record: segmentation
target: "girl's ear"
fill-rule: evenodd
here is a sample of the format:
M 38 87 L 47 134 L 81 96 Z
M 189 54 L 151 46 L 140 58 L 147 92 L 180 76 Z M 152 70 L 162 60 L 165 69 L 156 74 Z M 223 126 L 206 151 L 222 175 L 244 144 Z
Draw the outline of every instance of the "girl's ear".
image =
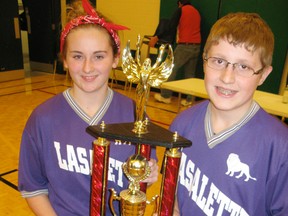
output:
M 272 71 L 273 69 L 273 67 L 271 66 L 266 66 L 263 70 L 262 74 L 261 72 L 261 77 L 259 81 L 258 86 L 261 86 Z
M 112 68 L 117 68 L 119 61 L 119 56 L 118 56 L 116 57 L 115 57 L 112 64 Z

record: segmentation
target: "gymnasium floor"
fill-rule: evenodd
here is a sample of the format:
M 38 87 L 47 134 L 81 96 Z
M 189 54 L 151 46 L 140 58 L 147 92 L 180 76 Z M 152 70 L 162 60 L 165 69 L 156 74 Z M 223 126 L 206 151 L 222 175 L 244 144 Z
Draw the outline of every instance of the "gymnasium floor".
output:
M 0 165 L 0 215 L 10 216 L 21 215 L 26 216 L 33 215 L 30 211 L 26 203 L 17 190 L 17 175 L 19 147 L 22 132 L 27 119 L 35 107 L 39 104 L 58 93 L 63 91 L 71 85 L 71 80 L 64 75 L 56 74 L 54 77 L 52 74 L 37 72 L 26 72 L 26 79 L 20 79 L 3 82 L 0 82 L 0 155 L 1 162 Z M 167 128 L 176 115 L 177 109 L 177 103 L 178 99 L 176 97 L 172 99 L 172 104 L 163 104 L 155 102 L 153 96 L 154 92 L 151 92 L 147 107 L 147 113 L 153 122 L 165 128 Z M 131 91 L 125 90 L 123 85 L 119 85 L 114 84 L 113 89 L 133 98 L 135 97 L 135 89 L 132 87 Z M 159 176 L 159 182 L 148 188 L 148 199 L 159 192 L 161 176 Z M 160 166 L 163 155 L 164 149 L 160 147 L 156 149 Z M 150 211 L 151 207 L 148 207 L 148 212 Z

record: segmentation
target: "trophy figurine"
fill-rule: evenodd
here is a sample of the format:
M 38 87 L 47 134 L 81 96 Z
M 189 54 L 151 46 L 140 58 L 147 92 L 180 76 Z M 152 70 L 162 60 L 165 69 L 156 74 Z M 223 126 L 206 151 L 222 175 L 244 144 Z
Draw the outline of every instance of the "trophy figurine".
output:
M 192 142 L 180 136 L 176 132 L 172 132 L 148 121 L 145 117 L 146 107 L 150 91 L 150 87 L 158 87 L 165 81 L 166 81 L 172 72 L 174 59 L 172 47 L 168 44 L 161 45 L 159 49 L 157 58 L 155 63 L 151 66 L 151 60 L 147 57 L 141 65 L 140 58 L 140 50 L 142 43 L 139 35 L 136 44 L 136 51 L 135 58 L 131 57 L 130 42 L 128 41 L 122 55 L 122 65 L 123 71 L 129 81 L 136 84 L 136 118 L 135 122 L 106 125 L 103 121 L 100 125 L 95 125 L 87 127 L 87 132 L 96 138 L 93 149 L 91 208 L 91 216 L 105 215 L 105 207 L 107 188 L 107 174 L 110 143 L 108 140 L 121 140 L 136 145 L 136 150 L 135 154 L 129 157 L 127 161 L 123 164 L 123 171 L 126 175 L 129 181 L 129 185 L 128 189 L 121 191 L 118 197 L 114 189 L 110 189 L 111 192 L 109 201 L 109 205 L 113 214 L 116 215 L 112 204 L 114 200 L 120 201 L 121 211 L 121 215 L 126 216 L 140 216 L 144 215 L 146 205 L 154 203 L 154 212 L 161 216 L 171 216 L 173 213 L 173 209 L 179 170 L 181 155 L 179 148 L 191 146 Z M 146 200 L 146 184 L 141 182 L 149 176 L 150 172 L 150 168 L 147 161 L 150 161 L 151 146 L 163 146 L 166 150 L 163 161 L 162 182 L 161 181 L 160 195 L 155 195 L 150 202 Z
M 126 76 L 129 81 L 137 84 L 136 91 L 136 119 L 133 131 L 138 134 L 147 133 L 147 122 L 144 117 L 146 109 L 146 106 L 150 91 L 150 87 L 159 87 L 163 82 L 167 80 L 171 73 L 174 65 L 173 66 L 174 59 L 173 50 L 170 44 L 163 44 L 160 46 L 158 56 L 154 65 L 151 67 L 151 59 L 147 57 L 141 65 L 140 58 L 140 51 L 141 45 L 140 40 L 140 36 L 138 36 L 136 46 L 136 50 L 135 61 L 131 54 L 130 45 L 130 41 L 127 42 L 127 47 L 123 50 L 122 59 L 122 64 L 123 72 Z M 167 51 L 167 55 L 164 61 L 162 58 L 165 51 Z

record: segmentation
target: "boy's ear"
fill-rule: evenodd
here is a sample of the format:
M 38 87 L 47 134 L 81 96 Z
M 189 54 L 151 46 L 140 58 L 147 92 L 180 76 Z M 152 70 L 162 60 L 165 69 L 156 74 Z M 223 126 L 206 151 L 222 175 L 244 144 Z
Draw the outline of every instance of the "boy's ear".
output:
M 68 66 L 66 60 L 64 58 L 63 63 L 64 68 L 68 68 Z
M 261 72 L 261 77 L 259 81 L 258 86 L 261 86 L 272 71 L 273 69 L 273 67 L 271 66 L 266 66 L 263 70 L 262 74 Z

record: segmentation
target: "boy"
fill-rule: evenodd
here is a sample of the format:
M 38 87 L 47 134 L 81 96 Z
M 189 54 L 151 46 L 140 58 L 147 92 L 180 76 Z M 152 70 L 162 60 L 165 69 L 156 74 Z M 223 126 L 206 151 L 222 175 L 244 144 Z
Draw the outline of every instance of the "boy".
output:
M 170 127 L 171 131 L 176 131 L 193 142 L 192 147 L 183 149 L 179 178 L 177 202 L 174 210 L 176 215 L 288 215 L 288 127 L 274 117 L 265 112 L 253 99 L 253 95 L 257 87 L 263 83 L 272 70 L 271 64 L 274 45 L 274 36 L 268 25 L 256 13 L 232 13 L 223 17 L 214 24 L 207 39 L 203 55 L 204 62 L 205 86 L 210 99 L 200 103 L 182 112 L 174 121 Z

